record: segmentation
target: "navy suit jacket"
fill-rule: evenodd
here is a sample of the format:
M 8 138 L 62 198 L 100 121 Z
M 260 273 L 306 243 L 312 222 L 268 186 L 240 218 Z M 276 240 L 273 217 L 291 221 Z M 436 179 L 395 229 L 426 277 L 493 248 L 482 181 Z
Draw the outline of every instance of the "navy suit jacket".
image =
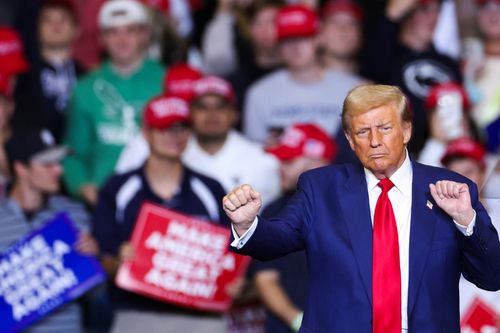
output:
M 268 260 L 301 249 L 306 249 L 310 278 L 307 304 L 300 333 L 352 333 L 371 332 L 372 306 L 372 227 L 366 181 L 362 165 L 329 166 L 304 173 L 299 180 L 297 192 L 288 205 L 276 218 L 267 220 L 259 217 L 258 225 L 250 240 L 239 250 L 232 250 L 262 260 Z M 459 291 L 458 284 L 461 273 L 478 287 L 489 290 L 500 290 L 500 244 L 497 233 L 484 208 L 478 200 L 477 187 L 470 180 L 448 170 L 412 163 L 413 175 L 409 259 L 408 312 L 408 328 L 410 333 L 430 332 L 459 332 Z M 452 219 L 437 206 L 430 193 L 429 184 L 440 180 L 451 180 L 468 184 L 476 217 L 473 235 L 467 238 L 457 229 Z M 432 209 L 428 207 L 427 200 L 433 203 Z

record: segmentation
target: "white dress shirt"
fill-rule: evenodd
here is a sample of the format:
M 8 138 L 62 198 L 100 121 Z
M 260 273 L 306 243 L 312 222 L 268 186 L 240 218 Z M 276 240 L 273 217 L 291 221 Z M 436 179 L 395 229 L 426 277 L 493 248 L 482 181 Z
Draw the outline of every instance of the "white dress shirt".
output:
M 405 160 L 401 166 L 389 179 L 396 185 L 387 193 L 393 207 L 397 225 L 400 257 L 401 287 L 401 299 L 402 331 L 407 332 L 408 323 L 407 312 L 408 289 L 409 275 L 409 249 L 412 199 L 412 186 L 413 174 L 411 162 L 406 151 L 406 156 Z M 379 181 L 372 172 L 365 168 L 365 174 L 367 186 L 372 224 L 373 226 L 373 220 L 376 203 L 382 190 L 377 185 Z M 234 240 L 230 245 L 238 249 L 243 247 L 253 234 L 258 224 L 258 218 L 256 218 L 250 228 L 240 237 L 239 237 L 232 226 Z M 455 222 L 456 227 L 466 236 L 472 235 L 475 218 L 475 214 L 472 222 L 466 227 L 460 225 Z

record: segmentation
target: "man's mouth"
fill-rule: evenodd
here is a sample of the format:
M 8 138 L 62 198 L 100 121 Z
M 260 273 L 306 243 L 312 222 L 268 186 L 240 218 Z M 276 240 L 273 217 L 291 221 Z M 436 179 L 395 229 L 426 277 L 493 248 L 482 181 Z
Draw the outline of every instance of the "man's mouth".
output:
M 376 159 L 381 158 L 385 156 L 386 155 L 382 153 L 378 153 L 376 154 L 371 154 L 369 157 L 372 159 Z

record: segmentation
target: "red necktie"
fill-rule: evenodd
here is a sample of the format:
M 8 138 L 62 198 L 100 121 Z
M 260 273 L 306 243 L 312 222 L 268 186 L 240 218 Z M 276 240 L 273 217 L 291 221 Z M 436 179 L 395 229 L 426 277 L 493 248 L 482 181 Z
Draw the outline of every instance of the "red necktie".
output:
M 387 178 L 381 180 L 377 185 L 383 190 L 379 197 L 375 208 L 373 230 L 373 251 L 372 284 L 373 320 L 373 333 L 401 333 L 401 285 L 399 251 L 398 236 L 396 222 L 392 206 L 388 196 L 388 191 L 395 185 Z

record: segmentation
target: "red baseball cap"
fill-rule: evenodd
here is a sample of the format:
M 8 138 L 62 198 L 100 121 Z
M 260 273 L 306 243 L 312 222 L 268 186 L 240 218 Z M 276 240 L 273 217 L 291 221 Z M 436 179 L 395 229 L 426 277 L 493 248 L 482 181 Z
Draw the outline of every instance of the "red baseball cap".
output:
M 449 162 L 452 157 L 460 157 L 469 158 L 476 161 L 480 164 L 481 168 L 485 168 L 485 150 L 483 146 L 479 143 L 469 138 L 461 138 L 453 141 L 449 143 L 445 152 L 441 160 L 441 163 L 446 166 Z
M 16 31 L 11 28 L 4 26 L 0 26 L 0 72 L 13 75 L 21 73 L 25 71 L 29 68 L 29 65 L 25 58 L 23 54 L 23 45 L 21 39 L 19 35 Z
M 315 35 L 318 29 L 319 24 L 316 12 L 310 8 L 302 5 L 289 5 L 280 9 L 277 15 L 276 22 L 278 40 L 281 41 L 288 38 L 306 37 Z
M 13 82 L 12 75 L 7 74 L 3 73 L 0 73 L 0 95 L 7 96 L 12 96 L 13 90 Z
M 277 146 L 266 148 L 266 151 L 274 155 L 279 159 L 283 161 L 290 160 L 302 156 L 314 159 L 324 159 L 330 161 L 334 159 L 337 153 L 337 146 L 334 140 L 320 128 L 313 124 L 296 124 L 286 128 L 279 141 Z
M 176 97 L 172 97 L 158 96 L 149 101 L 144 110 L 143 121 L 144 125 L 151 128 L 162 129 L 168 128 L 174 124 L 179 122 L 188 123 L 190 119 L 189 114 L 189 105 L 183 100 Z
M 157 9 L 163 12 L 168 12 L 170 8 L 170 1 L 168 0 L 140 0 L 144 5 L 152 7 Z
M 203 76 L 201 72 L 194 68 L 184 63 L 171 66 L 165 75 L 163 85 L 165 96 L 172 97 L 177 97 L 182 99 L 188 102 L 192 99 L 193 95 L 193 91 L 194 83 L 198 80 Z
M 214 76 L 208 76 L 202 78 L 198 80 L 194 83 L 193 92 L 193 99 L 199 98 L 204 95 L 211 94 L 219 96 L 227 100 L 233 105 L 236 101 L 236 97 L 232 85 L 227 81 L 221 78 Z
M 359 22 L 362 22 L 364 18 L 364 13 L 361 7 L 356 3 L 352 1 L 348 0 L 330 0 L 323 5 L 321 12 L 323 18 L 327 17 L 333 14 L 341 12 L 349 14 L 353 17 Z
M 467 110 L 471 105 L 468 95 L 463 86 L 455 82 L 448 82 L 435 85 L 430 89 L 425 102 L 426 108 L 430 110 L 434 109 L 437 105 L 439 97 L 444 94 L 449 93 L 457 93 L 461 96 L 464 109 Z

